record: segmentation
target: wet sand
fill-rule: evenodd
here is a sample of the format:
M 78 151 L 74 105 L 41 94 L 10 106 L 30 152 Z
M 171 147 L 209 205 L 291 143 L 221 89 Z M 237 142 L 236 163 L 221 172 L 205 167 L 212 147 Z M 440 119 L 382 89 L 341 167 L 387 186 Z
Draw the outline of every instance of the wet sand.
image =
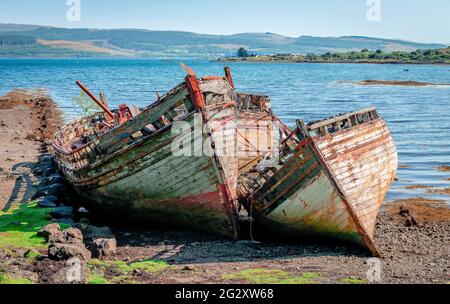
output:
M 434 194 L 446 196 L 450 196 L 450 188 L 439 188 L 435 186 L 419 185 L 410 185 L 412 186 L 407 186 L 403 187 L 404 189 L 411 190 L 426 190 L 426 193 L 430 194 Z
M 427 192 L 431 194 L 436 194 L 450 196 L 450 188 L 446 188 L 444 189 L 429 189 Z
M 372 85 L 376 85 L 397 86 L 408 86 L 417 87 L 436 86 L 450 86 L 450 84 L 439 84 L 423 82 L 411 81 L 398 81 L 378 80 L 363 80 L 365 81 L 356 82 L 356 84 L 365 86 Z
M 450 172 L 450 166 L 440 166 L 436 167 L 437 171 L 442 172 Z M 450 178 L 449 179 L 450 181 Z
M 401 164 L 400 163 L 399 168 L 406 169 L 413 168 L 409 165 Z
M 427 190 L 435 188 L 433 186 L 419 185 L 410 185 L 412 186 L 407 186 L 403 188 L 410 190 L 427 189 Z
M 38 160 L 38 156 L 47 150 L 56 127 L 61 121 L 61 113 L 56 109 L 52 100 L 42 91 L 20 90 L 16 90 L 0 98 L 0 138 L 0 211 L 9 205 L 25 201 L 31 197 L 33 192 L 32 181 L 30 174 L 31 168 Z

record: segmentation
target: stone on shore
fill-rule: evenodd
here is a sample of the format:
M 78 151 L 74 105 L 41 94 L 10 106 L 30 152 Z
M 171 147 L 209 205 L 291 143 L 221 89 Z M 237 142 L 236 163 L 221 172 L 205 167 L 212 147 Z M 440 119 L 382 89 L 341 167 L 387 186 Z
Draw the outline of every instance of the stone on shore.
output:
M 45 226 L 40 230 L 38 231 L 37 236 L 42 237 L 46 240 L 47 243 L 54 243 L 64 241 L 64 238 L 62 234 L 61 229 L 59 224 L 53 223 L 55 224 L 49 224 Z
M 114 236 L 110 228 L 105 226 L 106 227 L 97 227 L 92 225 L 84 224 L 80 224 L 75 226 L 81 230 L 86 241 L 92 241 L 93 239 L 104 238 L 114 238 Z
M 65 243 L 72 244 L 83 244 L 83 236 L 80 230 L 76 228 L 68 228 L 62 232 L 65 240 Z
M 91 225 L 85 224 L 78 224 L 77 228 L 80 228 L 83 233 L 84 238 L 88 249 L 92 252 L 93 257 L 98 258 L 109 256 L 116 253 L 117 247 L 117 243 L 114 235 L 109 227 L 96 227 Z
M 117 247 L 117 243 L 115 238 L 108 238 L 110 239 L 103 238 L 99 238 L 93 240 L 90 245 L 89 248 L 91 250 L 93 258 L 100 258 L 109 256 L 116 253 Z
M 78 258 L 83 261 L 89 261 L 91 258 L 91 252 L 84 247 L 84 244 L 68 244 L 56 243 L 50 245 L 48 249 L 48 257 L 53 260 L 59 261 L 63 261 L 68 260 L 72 258 Z

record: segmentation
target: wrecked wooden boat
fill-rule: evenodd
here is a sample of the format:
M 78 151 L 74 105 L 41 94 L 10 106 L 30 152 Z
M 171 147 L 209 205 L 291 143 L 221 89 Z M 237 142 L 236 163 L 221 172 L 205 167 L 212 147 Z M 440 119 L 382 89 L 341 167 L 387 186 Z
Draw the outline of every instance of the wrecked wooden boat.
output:
M 350 241 L 367 247 L 374 255 L 379 255 L 373 241 L 376 216 L 396 174 L 398 160 L 395 145 L 385 122 L 378 114 L 375 107 L 308 124 L 298 121 L 296 130 L 290 129 L 272 113 L 269 96 L 236 92 L 229 69 L 225 68 L 225 77 L 210 76 L 199 79 L 191 69 L 184 67 L 188 74 L 184 81 L 161 97 L 145 110 L 122 105 L 115 111 L 109 110 L 104 100 L 100 101 L 79 82 L 80 86 L 104 111 L 81 119 L 62 127 L 56 135 L 53 143 L 59 168 L 70 182 L 87 201 L 90 208 L 107 214 L 111 211 L 121 214 L 122 218 L 142 220 L 149 224 L 191 228 L 233 238 L 239 238 L 239 219 L 255 220 L 259 226 L 276 234 L 298 238 L 315 235 Z M 243 215 L 242 205 L 248 213 Z
M 140 111 L 132 111 L 130 106 L 122 105 L 117 111 L 111 111 L 79 82 L 80 87 L 105 111 L 80 119 L 61 128 L 55 137 L 53 143 L 59 168 L 68 180 L 86 201 L 90 210 L 97 210 L 103 214 L 120 214 L 122 219 L 138 220 L 150 224 L 196 229 L 236 239 L 239 234 L 237 219 L 236 192 L 238 163 L 233 154 L 227 155 L 224 150 L 234 150 L 235 138 L 236 100 L 230 78 L 224 77 L 205 77 L 199 80 L 192 70 L 186 67 L 188 75 L 183 82 L 162 96 L 149 107 Z
M 290 137 L 281 144 L 279 160 L 276 165 L 271 167 L 257 166 L 240 176 L 238 188 L 239 199 L 256 221 L 259 226 L 278 235 L 287 235 L 299 239 L 304 237 L 319 236 L 353 242 L 368 248 L 375 257 L 379 255 L 373 241 L 373 236 L 377 215 L 387 193 L 396 176 L 398 160 L 395 145 L 385 122 L 378 114 L 375 107 L 306 125 L 300 120 Z

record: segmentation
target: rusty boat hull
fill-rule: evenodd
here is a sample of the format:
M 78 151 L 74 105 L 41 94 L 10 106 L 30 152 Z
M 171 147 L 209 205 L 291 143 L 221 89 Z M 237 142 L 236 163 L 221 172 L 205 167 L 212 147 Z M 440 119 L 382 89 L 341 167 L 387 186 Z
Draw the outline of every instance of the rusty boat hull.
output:
M 198 230 L 234 239 L 239 238 L 239 229 L 237 221 L 237 210 L 234 197 L 237 190 L 233 186 L 233 178 L 237 179 L 237 161 L 218 154 L 216 149 L 234 145 L 235 140 L 234 127 L 236 110 L 233 100 L 233 91 L 228 80 L 220 77 L 197 80 L 195 76 L 191 75 L 184 82 L 160 98 L 157 102 L 128 121 L 98 136 L 94 134 L 91 142 L 78 148 L 70 148 L 70 143 L 76 139 L 76 133 L 93 134 L 95 117 L 87 117 L 63 127 L 55 137 L 54 144 L 58 166 L 68 180 L 85 200 L 87 207 L 101 214 L 113 214 L 120 217 L 125 221 L 136 220 L 145 224 Z M 216 138 L 226 138 L 221 145 L 204 145 L 208 140 L 214 142 Z M 198 84 L 196 90 L 192 88 L 191 80 Z M 189 146 L 189 151 L 183 150 L 181 146 Z M 210 149 L 207 154 L 203 150 L 206 146 Z M 226 125 L 230 125 L 225 131 L 221 131 Z M 221 133 L 227 132 L 227 136 Z
M 249 211 L 255 219 L 258 226 L 274 234 L 300 240 L 305 238 L 320 237 L 348 241 L 365 247 L 375 256 L 379 255 L 373 241 L 373 234 L 377 215 L 386 194 L 396 175 L 397 165 L 397 154 L 393 140 L 383 119 L 379 117 L 375 109 L 372 108 L 306 126 L 301 122 L 295 131 L 296 135 L 289 139 L 281 152 L 279 166 L 275 168 L 269 168 L 263 172 L 241 176 L 241 180 L 239 192 L 249 194 L 248 198 L 243 201 Z

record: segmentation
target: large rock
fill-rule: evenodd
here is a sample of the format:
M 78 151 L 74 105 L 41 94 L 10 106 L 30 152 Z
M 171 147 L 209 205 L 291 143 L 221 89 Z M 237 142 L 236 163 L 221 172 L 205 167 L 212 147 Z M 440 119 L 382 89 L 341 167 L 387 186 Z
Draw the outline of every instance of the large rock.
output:
M 76 228 L 69 228 L 63 231 L 63 235 L 65 240 L 65 243 L 72 244 L 83 244 L 83 236 L 80 230 Z
M 87 247 L 92 253 L 93 257 L 98 258 L 111 255 L 115 253 L 117 248 L 117 243 L 114 235 L 109 227 L 98 227 L 90 225 L 84 224 L 78 224 L 77 227 L 80 228 L 83 234 L 85 243 Z
M 60 226 L 60 225 L 55 223 L 53 224 L 49 224 L 45 226 L 40 230 L 39 230 L 37 234 L 39 237 L 43 237 L 48 243 L 53 243 L 64 242 L 64 237 L 61 231 Z
M 109 256 L 116 253 L 117 247 L 116 239 L 114 238 L 108 238 L 110 239 L 102 238 L 97 238 L 99 239 L 95 239 L 89 244 L 89 248 L 94 258 L 100 258 L 104 257 Z
M 91 252 L 85 248 L 84 244 L 65 244 L 57 243 L 49 246 L 48 251 L 48 258 L 59 261 L 68 260 L 72 258 L 77 258 L 83 261 L 89 261 L 91 258 Z
M 76 226 L 82 231 L 85 241 L 89 242 L 95 239 L 105 238 L 107 239 L 111 238 L 115 238 L 115 237 L 112 233 L 111 229 L 108 227 L 98 227 L 90 225 L 85 224 L 81 224 Z

